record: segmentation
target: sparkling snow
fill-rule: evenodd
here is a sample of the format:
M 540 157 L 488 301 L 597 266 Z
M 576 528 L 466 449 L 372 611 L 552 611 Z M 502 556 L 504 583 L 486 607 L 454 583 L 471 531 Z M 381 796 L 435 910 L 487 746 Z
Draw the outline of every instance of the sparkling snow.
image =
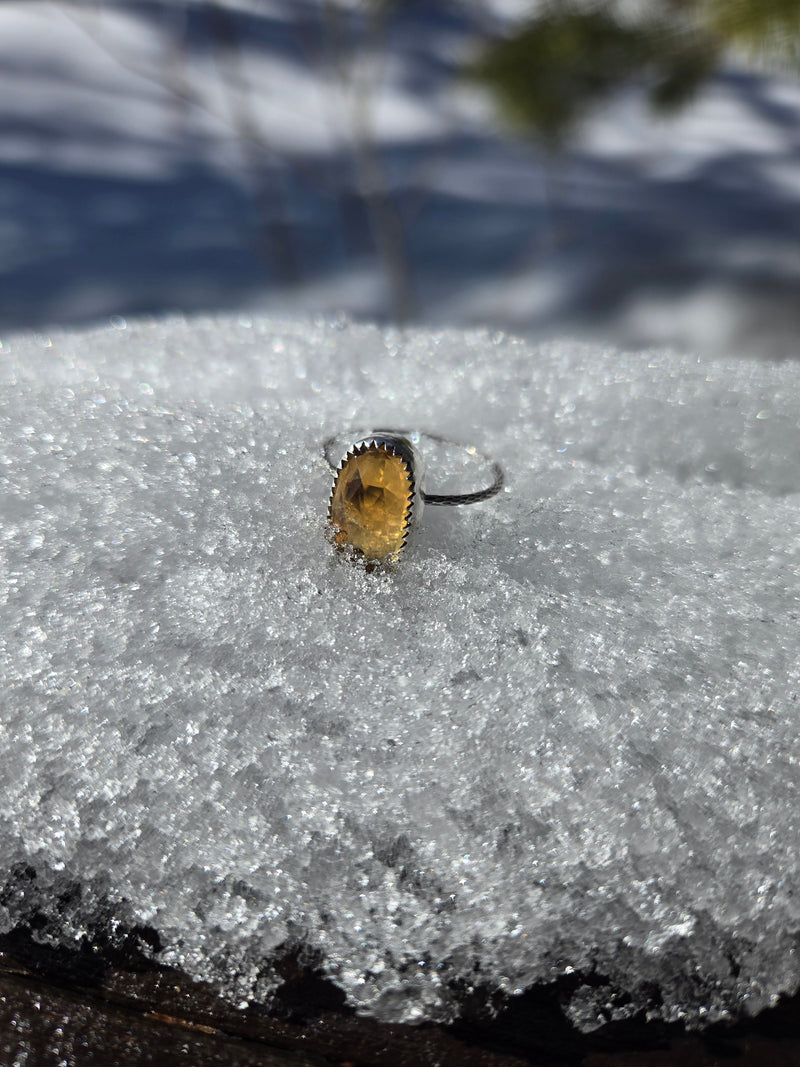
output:
M 269 957 L 289 944 L 307 944 L 356 1008 L 386 1019 L 448 1019 L 457 1011 L 458 981 L 514 993 L 572 970 L 608 976 L 610 986 L 580 986 L 567 1010 L 584 1029 L 638 1009 L 695 1022 L 763 1007 L 800 982 L 798 651 L 800 437 L 797 365 L 625 353 L 561 342 L 537 348 L 497 333 L 394 333 L 333 323 L 208 318 L 110 326 L 93 332 L 5 338 L 0 357 L 2 684 L 0 853 L 7 885 L 0 928 L 24 919 L 32 901 L 19 872 L 32 866 L 49 923 L 38 937 L 74 941 L 96 922 L 140 922 L 156 928 L 163 946 L 157 958 L 213 982 L 228 998 L 265 1000 L 276 984 Z M 509 485 L 499 498 L 470 508 L 426 510 L 423 533 L 394 574 L 368 574 L 336 557 L 323 536 L 330 474 L 318 447 L 327 434 L 372 426 L 416 427 L 473 444 L 505 464 Z M 477 458 L 453 476 L 459 452 L 428 446 L 429 488 L 473 488 L 486 474 Z

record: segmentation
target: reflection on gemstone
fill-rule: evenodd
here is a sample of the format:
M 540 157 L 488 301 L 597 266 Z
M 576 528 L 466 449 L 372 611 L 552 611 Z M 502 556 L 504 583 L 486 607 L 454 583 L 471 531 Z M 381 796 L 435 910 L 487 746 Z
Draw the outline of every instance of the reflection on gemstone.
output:
M 411 473 L 405 460 L 385 445 L 373 442 L 362 451 L 349 457 L 338 474 L 331 499 L 329 518 L 335 529 L 332 540 L 340 547 L 350 545 L 370 561 L 380 560 L 397 552 L 403 547 L 409 523 L 412 490 Z

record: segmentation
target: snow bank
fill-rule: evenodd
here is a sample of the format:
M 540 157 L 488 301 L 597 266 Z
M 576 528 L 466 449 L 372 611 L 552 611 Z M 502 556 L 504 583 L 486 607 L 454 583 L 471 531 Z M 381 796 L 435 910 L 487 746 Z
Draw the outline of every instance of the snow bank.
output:
M 230 318 L 166 321 L 7 341 L 0 357 L 2 682 L 0 854 L 4 864 L 3 930 L 26 918 L 33 898 L 49 919 L 40 938 L 77 940 L 96 922 L 143 922 L 159 932 L 159 956 L 237 999 L 266 999 L 276 984 L 269 958 L 289 945 L 307 944 L 357 1009 L 389 1019 L 451 1018 L 462 990 L 476 984 L 513 993 L 572 970 L 609 979 L 580 986 L 567 1010 L 584 1029 L 637 1010 L 697 1021 L 762 1007 L 800 981 L 798 654 L 800 440 L 797 365 L 616 352 L 562 342 L 540 347 L 486 333 L 385 333 L 373 328 Z M 417 427 L 473 443 L 505 464 L 509 485 L 499 498 L 470 508 L 426 510 L 424 531 L 395 574 L 369 574 L 336 558 L 323 536 L 330 474 L 318 447 L 328 434 L 371 425 Z M 449 449 L 428 450 L 429 489 L 456 488 Z M 483 472 L 460 473 L 463 489 Z

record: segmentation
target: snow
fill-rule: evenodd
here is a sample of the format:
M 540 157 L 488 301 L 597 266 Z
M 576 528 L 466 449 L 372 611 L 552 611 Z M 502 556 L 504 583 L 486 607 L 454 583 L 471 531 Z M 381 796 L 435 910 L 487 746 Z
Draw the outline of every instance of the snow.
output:
M 365 194 L 384 198 L 396 237 L 392 257 L 406 272 L 410 317 L 430 325 L 493 326 L 540 338 L 565 334 L 630 347 L 665 345 L 724 358 L 730 353 L 793 359 L 797 353 L 800 87 L 794 79 L 755 73 L 731 59 L 685 112 L 671 121 L 653 117 L 640 90 L 621 91 L 590 117 L 563 155 L 549 159 L 533 141 L 502 127 L 487 98 L 457 73 L 487 24 L 496 30 L 530 10 L 516 0 L 468 5 L 400 5 L 384 37 L 371 35 L 347 5 L 280 0 L 212 5 L 89 5 L 8 0 L 0 8 L 0 330 L 39 328 L 123 315 L 244 307 L 277 315 L 346 312 L 372 321 L 396 318 L 398 299 Z M 228 18 L 237 47 L 226 47 L 206 15 Z M 286 235 L 287 256 L 273 254 L 276 230 Z M 633 16 L 640 5 L 619 4 L 623 17 Z M 333 33 L 331 11 L 341 11 Z
M 798 365 L 617 350 L 563 341 L 538 346 L 497 332 L 393 332 L 336 321 L 284 321 L 242 315 L 114 323 L 91 331 L 6 336 L 0 355 L 2 685 L 0 853 L 4 864 L 3 930 L 37 910 L 47 918 L 36 937 L 67 944 L 111 923 L 146 924 L 159 933 L 157 959 L 210 982 L 234 1002 L 267 1001 L 278 980 L 269 962 L 291 945 L 304 944 L 359 1011 L 392 1020 L 452 1019 L 462 988 L 478 984 L 512 994 L 565 973 L 606 977 L 607 985 L 579 983 L 565 1010 L 584 1030 L 638 1010 L 695 1024 L 763 1007 L 799 985 L 800 864 L 797 617 L 800 564 Z M 326 436 L 368 426 L 413 427 L 469 444 L 503 463 L 509 480 L 501 496 L 470 508 L 426 509 L 422 533 L 394 573 L 368 574 L 336 557 L 323 534 L 331 474 L 319 451 Z M 479 458 L 454 475 L 460 451 L 423 441 L 431 491 L 474 487 L 484 474 Z

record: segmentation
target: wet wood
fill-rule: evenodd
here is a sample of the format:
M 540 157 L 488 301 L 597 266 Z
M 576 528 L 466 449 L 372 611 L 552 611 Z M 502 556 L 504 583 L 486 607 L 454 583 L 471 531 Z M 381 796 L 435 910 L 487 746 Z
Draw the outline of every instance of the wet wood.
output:
M 257 1005 L 241 1010 L 221 999 L 213 990 L 170 969 L 159 967 L 134 950 L 121 960 L 98 960 L 94 951 L 70 953 L 36 944 L 31 935 L 19 932 L 3 939 L 0 954 L 0 1062 L 98 1067 L 114 1064 L 191 1064 L 195 1067 L 322 1067 L 336 1065 L 403 1067 L 520 1067 L 525 1064 L 595 1067 L 717 1067 L 734 1062 L 739 1067 L 800 1067 L 800 997 L 788 998 L 774 1010 L 730 1027 L 715 1026 L 702 1033 L 684 1033 L 680 1027 L 634 1020 L 609 1026 L 592 1035 L 579 1034 L 563 1018 L 556 986 L 534 991 L 506 1003 L 492 1002 L 477 991 L 464 994 L 464 1019 L 453 1027 L 392 1025 L 354 1015 L 334 986 L 310 965 L 290 954 L 282 964 L 285 986 L 270 1011 Z

